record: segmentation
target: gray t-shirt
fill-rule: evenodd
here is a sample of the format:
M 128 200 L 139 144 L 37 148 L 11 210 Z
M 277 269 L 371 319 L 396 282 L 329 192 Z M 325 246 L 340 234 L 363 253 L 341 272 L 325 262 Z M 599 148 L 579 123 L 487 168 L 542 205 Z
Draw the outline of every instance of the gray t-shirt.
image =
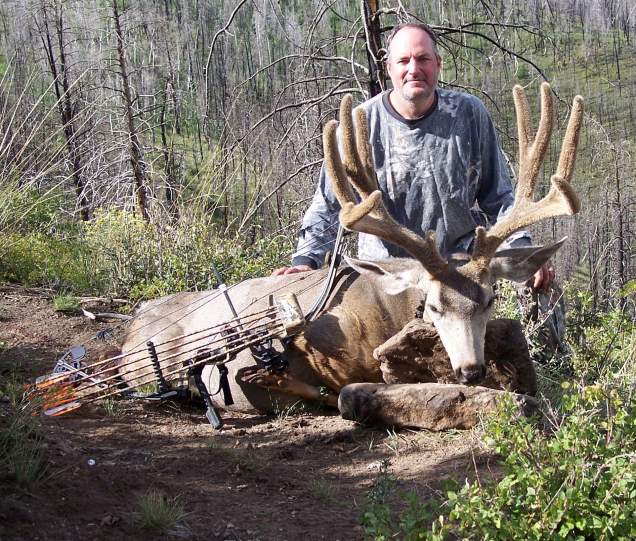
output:
M 385 205 L 395 220 L 423 237 L 431 229 L 443 256 L 456 252 L 467 252 L 473 239 L 476 226 L 493 224 L 512 207 L 514 199 L 508 169 L 499 146 L 494 125 L 484 105 L 477 97 L 461 92 L 438 89 L 436 102 L 430 112 L 420 119 L 408 120 L 400 116 L 390 104 L 387 91 L 361 104 L 366 113 L 377 178 Z M 311 205 L 304 217 L 297 250 L 292 259 L 293 265 L 306 264 L 316 268 L 322 264 L 326 252 L 332 249 L 338 224 L 339 205 L 332 191 L 323 165 L 318 186 Z M 372 235 L 359 234 L 358 255 L 361 259 L 377 260 L 392 256 L 401 257 L 409 255 L 399 248 Z M 521 232 L 508 239 L 508 243 L 520 239 L 514 244 L 528 244 L 530 239 L 527 233 Z

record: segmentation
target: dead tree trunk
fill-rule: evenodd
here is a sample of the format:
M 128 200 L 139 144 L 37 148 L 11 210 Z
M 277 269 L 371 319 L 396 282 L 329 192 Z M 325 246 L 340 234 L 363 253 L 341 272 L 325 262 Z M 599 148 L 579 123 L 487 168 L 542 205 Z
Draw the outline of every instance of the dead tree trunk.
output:
M 36 21 L 53 81 L 53 85 L 56 95 L 58 108 L 63 125 L 63 131 L 67 150 L 72 169 L 72 177 L 82 221 L 88 221 L 90 217 L 90 208 L 88 200 L 85 194 L 85 183 L 82 173 L 83 168 L 80 149 L 78 147 L 76 124 L 77 107 L 74 103 L 69 81 L 69 71 L 66 56 L 66 48 L 63 12 L 63 4 L 55 4 L 54 22 L 58 48 L 57 55 L 54 47 L 49 22 L 49 15 L 46 3 L 42 5 L 42 23 Z
M 380 53 L 381 47 L 381 30 L 379 18 L 379 0 L 362 0 L 362 15 L 365 28 L 367 57 L 369 68 L 369 97 L 373 97 L 386 89 L 386 75 L 385 66 Z
M 617 287 L 622 288 L 627 281 L 625 263 L 626 257 L 624 217 L 623 219 L 624 211 L 622 197 L 620 166 L 621 159 L 618 148 L 613 148 L 614 168 L 614 195 L 612 205 L 614 208 L 614 239 L 616 243 L 615 260 Z M 624 299 L 622 299 L 620 304 L 624 304 Z
M 168 210 L 173 223 L 177 223 L 179 216 L 179 211 L 176 203 L 177 197 L 177 179 L 174 146 L 173 141 L 168 142 L 166 123 L 166 115 L 168 95 L 171 90 L 171 86 L 170 81 L 166 81 L 164 98 L 160 112 L 160 131 L 164 161 L 164 168 L 166 179 L 165 193 Z
M 133 107 L 132 91 L 130 86 L 125 47 L 121 26 L 119 10 L 117 4 L 117 0 L 112 0 L 112 9 L 116 35 L 118 60 L 122 85 L 122 92 L 124 100 L 124 106 L 127 123 L 129 158 L 134 180 L 137 210 L 145 221 L 149 221 L 148 209 L 146 172 L 142 148 L 139 139 Z

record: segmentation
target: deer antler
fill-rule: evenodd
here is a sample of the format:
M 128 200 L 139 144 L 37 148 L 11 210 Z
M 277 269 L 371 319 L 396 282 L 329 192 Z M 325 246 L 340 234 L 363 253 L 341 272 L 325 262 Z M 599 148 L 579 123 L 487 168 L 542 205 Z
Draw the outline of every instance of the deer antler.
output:
M 523 88 L 518 85 L 514 87 L 513 93 L 517 118 L 519 141 L 519 177 L 514 204 L 509 214 L 493 226 L 487 233 L 483 227 L 478 227 L 476 231 L 475 247 L 471 258 L 480 267 L 487 266 L 500 244 L 513 233 L 542 220 L 563 215 L 571 215 L 580 211 L 580 201 L 571 183 L 583 114 L 583 97 L 575 96 L 563 142 L 556 174 L 551 177 L 551 188 L 548 194 L 538 202 L 533 201 L 533 195 L 539 171 L 545 156 L 553 125 L 553 111 L 551 90 L 548 82 L 541 85 L 541 117 L 536 135 L 532 140 L 528 105 Z
M 365 113 L 361 108 L 356 109 L 355 128 L 352 116 L 352 95 L 346 95 L 341 102 L 340 111 L 340 120 L 344 157 L 344 164 L 341 158 L 336 135 L 338 124 L 334 119 L 325 126 L 323 133 L 323 144 L 326 168 L 334 192 L 342 208 L 339 215 L 340 223 L 347 229 L 372 234 L 403 248 L 422 264 L 428 273 L 433 277 L 447 270 L 448 264 L 442 257 L 437 249 L 432 232 L 423 238 L 397 223 L 390 215 L 383 203 L 375 174 L 370 146 L 368 140 L 368 129 Z M 358 203 L 351 188 L 352 184 L 362 200 Z

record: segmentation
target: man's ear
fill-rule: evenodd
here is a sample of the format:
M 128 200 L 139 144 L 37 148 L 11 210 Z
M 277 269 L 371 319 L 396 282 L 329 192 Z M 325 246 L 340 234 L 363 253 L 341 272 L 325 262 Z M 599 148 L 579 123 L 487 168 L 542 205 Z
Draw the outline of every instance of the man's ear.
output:
M 496 252 L 490 263 L 490 270 L 494 279 L 503 278 L 515 282 L 523 283 L 533 276 L 539 268 L 555 254 L 561 247 L 568 238 L 565 237 L 558 242 L 544 246 L 532 246 L 516 248 L 512 248 Z
M 409 288 L 416 287 L 421 277 L 421 273 L 418 273 L 415 269 L 411 270 L 390 271 L 385 268 L 382 261 L 375 262 L 353 259 L 345 256 L 346 263 L 361 275 L 369 277 L 379 284 L 381 290 L 391 295 L 397 295 Z

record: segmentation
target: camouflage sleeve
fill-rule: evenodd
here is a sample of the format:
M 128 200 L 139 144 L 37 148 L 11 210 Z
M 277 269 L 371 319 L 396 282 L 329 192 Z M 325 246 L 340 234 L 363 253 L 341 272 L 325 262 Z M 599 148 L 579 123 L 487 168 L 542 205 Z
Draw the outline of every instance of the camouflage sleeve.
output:
M 292 265 L 307 265 L 315 269 L 323 265 L 326 253 L 333 249 L 339 223 L 338 219 L 339 205 L 332 191 L 331 191 L 324 165 L 322 166 L 318 186 L 310 206 L 304 216 L 300 232 L 296 251 L 292 257 Z

